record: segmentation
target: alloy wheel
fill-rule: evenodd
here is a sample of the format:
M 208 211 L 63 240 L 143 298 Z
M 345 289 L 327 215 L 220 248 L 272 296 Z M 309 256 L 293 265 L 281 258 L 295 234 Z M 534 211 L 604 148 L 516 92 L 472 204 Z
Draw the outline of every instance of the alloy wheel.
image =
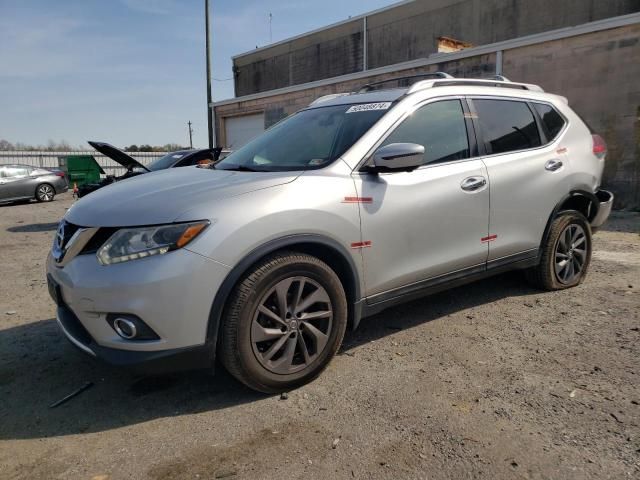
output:
M 254 315 L 251 327 L 251 340 L 253 351 L 261 365 L 272 373 L 281 374 L 290 374 L 302 370 L 314 361 L 324 351 L 329 339 L 333 323 L 333 312 L 331 300 L 326 290 L 317 282 L 308 277 L 298 276 L 281 280 L 263 296 Z
M 555 274 L 558 281 L 564 284 L 569 284 L 574 282 L 582 273 L 587 256 L 587 242 L 585 230 L 580 225 L 574 224 L 570 224 L 564 229 L 560 235 L 556 245 L 555 256 Z
M 52 187 L 48 185 L 41 185 L 38 189 L 38 198 L 42 201 L 43 201 L 47 202 L 52 200 L 54 195 L 54 193 Z

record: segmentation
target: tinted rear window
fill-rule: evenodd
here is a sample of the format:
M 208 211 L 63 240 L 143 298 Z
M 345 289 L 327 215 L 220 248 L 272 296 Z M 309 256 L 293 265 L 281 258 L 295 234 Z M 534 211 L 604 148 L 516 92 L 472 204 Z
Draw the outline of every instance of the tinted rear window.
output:
M 533 114 L 525 102 L 508 100 L 490 100 L 474 99 L 473 102 L 477 111 L 481 130 L 488 154 L 496 154 L 533 148 L 540 146 L 541 141 L 536 121 Z
M 533 103 L 534 107 L 542 120 L 544 129 L 545 129 L 549 142 L 556 138 L 565 125 L 565 121 L 562 117 L 552 106 L 545 104 Z

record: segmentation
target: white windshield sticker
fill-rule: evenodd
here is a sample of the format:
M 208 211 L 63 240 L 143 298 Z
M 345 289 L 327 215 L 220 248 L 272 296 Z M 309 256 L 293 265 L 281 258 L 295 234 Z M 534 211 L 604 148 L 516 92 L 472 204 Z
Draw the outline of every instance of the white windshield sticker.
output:
M 392 103 L 390 102 L 381 102 L 379 103 L 373 103 L 367 104 L 355 105 L 349 108 L 345 113 L 352 113 L 368 111 L 381 110 L 385 110 L 389 109 Z
M 172 158 L 177 159 L 179 159 L 183 157 L 184 155 L 179 154 L 176 154 L 172 155 Z

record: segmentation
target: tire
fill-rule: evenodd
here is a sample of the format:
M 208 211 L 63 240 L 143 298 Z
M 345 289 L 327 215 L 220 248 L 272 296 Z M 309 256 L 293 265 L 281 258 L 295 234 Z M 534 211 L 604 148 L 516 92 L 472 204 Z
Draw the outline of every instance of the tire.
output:
M 578 211 L 566 211 L 559 214 L 552 222 L 545 242 L 542 246 L 542 256 L 539 264 L 525 272 L 528 281 L 534 286 L 541 289 L 550 291 L 566 289 L 579 285 L 584 279 L 587 273 L 592 253 L 592 234 L 590 225 L 586 218 Z
M 276 393 L 291 390 L 316 378 L 326 367 L 340 346 L 346 329 L 347 319 L 347 301 L 343 286 L 335 272 L 326 264 L 317 258 L 306 254 L 291 252 L 280 252 L 261 260 L 238 284 L 229 299 L 224 313 L 219 346 L 220 358 L 226 369 L 237 379 L 252 389 L 266 393 Z
M 38 202 L 49 202 L 53 200 L 55 196 L 55 190 L 53 186 L 47 183 L 42 183 L 36 188 L 35 197 Z

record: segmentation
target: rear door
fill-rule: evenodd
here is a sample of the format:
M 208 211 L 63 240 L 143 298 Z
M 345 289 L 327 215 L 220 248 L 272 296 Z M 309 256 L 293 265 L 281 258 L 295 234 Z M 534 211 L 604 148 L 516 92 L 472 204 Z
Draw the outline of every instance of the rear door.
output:
M 375 174 L 360 172 L 354 176 L 361 206 L 362 252 L 364 262 L 366 291 L 369 303 L 374 304 L 386 301 L 456 275 L 485 270 L 488 247 L 482 240 L 488 234 L 489 194 L 486 170 L 482 161 L 477 157 L 472 125 L 465 114 L 466 102 L 458 98 L 435 100 L 419 107 L 404 120 L 379 146 L 395 143 L 415 143 L 425 146 L 425 165 L 410 172 L 383 173 Z
M 485 153 L 483 160 L 486 165 L 490 182 L 489 257 L 489 267 L 518 260 L 534 257 L 537 253 L 548 218 L 557 203 L 567 194 L 569 189 L 565 175 L 568 170 L 568 159 L 561 145 L 561 129 L 556 131 L 556 141 L 551 141 L 538 120 L 538 115 L 533 104 L 524 99 L 497 97 L 475 97 L 470 102 L 476 118 L 475 122 Z

